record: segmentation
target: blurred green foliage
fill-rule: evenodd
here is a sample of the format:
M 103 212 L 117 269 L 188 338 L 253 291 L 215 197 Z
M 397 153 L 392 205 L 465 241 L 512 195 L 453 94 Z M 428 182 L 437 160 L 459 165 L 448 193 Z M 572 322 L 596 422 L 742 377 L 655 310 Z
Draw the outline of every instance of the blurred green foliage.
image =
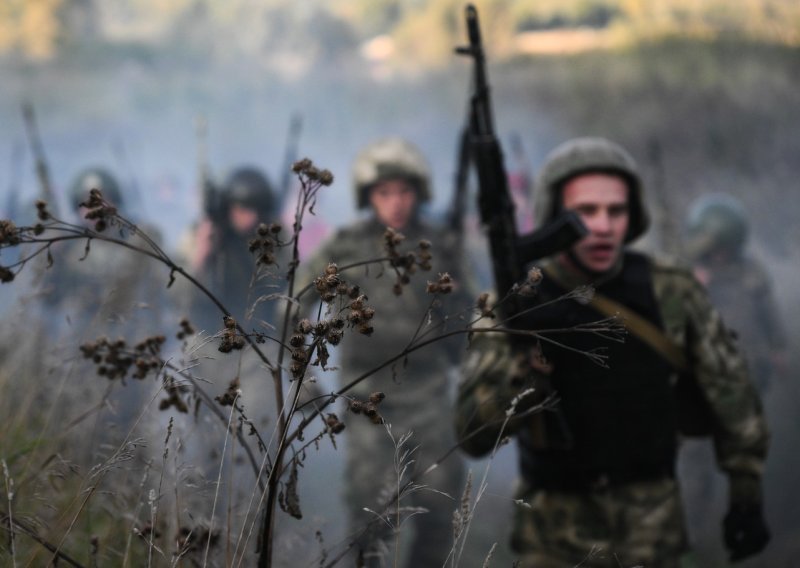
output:
M 416 66 L 429 67 L 445 64 L 454 40 L 461 36 L 460 15 L 465 4 L 463 0 L 310 0 L 298 4 L 283 0 L 214 2 L 209 0 L 118 0 L 110 3 L 93 0 L 4 0 L 0 5 L 0 53 L 36 61 L 49 60 L 82 44 L 98 42 L 111 44 L 135 42 L 200 50 L 205 56 L 234 57 L 246 53 L 256 57 L 267 57 L 290 49 L 311 55 L 349 48 L 380 35 L 391 36 L 406 65 L 410 54 Z M 751 0 L 733 3 L 727 0 L 542 0 L 534 3 L 524 0 L 473 0 L 480 10 L 490 50 L 501 58 L 526 50 L 537 51 L 536 37 L 529 37 L 522 49 L 517 36 L 590 29 L 603 34 L 601 40 L 583 44 L 581 48 L 635 43 L 674 36 L 716 39 L 728 36 L 784 45 L 800 46 L 800 4 L 792 0 Z M 560 36 L 562 45 L 569 50 L 570 34 Z

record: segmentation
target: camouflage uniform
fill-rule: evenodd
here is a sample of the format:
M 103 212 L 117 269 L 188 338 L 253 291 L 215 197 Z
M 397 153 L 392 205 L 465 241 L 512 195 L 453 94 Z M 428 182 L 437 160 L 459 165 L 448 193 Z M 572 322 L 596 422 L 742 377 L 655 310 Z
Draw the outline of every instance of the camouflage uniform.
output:
M 68 350 L 66 360 L 73 362 L 67 367 L 71 386 L 67 391 L 81 412 L 104 401 L 103 410 L 98 413 L 92 440 L 79 447 L 96 449 L 100 443 L 118 443 L 127 437 L 134 438 L 129 432 L 153 395 L 153 382 L 128 379 L 124 385 L 113 383 L 98 375 L 95 363 L 80 358 L 77 347 L 86 342 L 93 342 L 104 335 L 111 339 L 124 338 L 130 345 L 162 332 L 161 323 L 166 302 L 164 293 L 169 271 L 158 272 L 160 264 L 138 253 L 113 244 L 96 241 L 87 244 L 85 239 L 67 241 L 55 250 L 53 266 L 44 273 L 43 306 L 47 339 L 54 343 L 63 342 Z M 124 217 L 126 201 L 115 178 L 104 168 L 87 168 L 77 176 L 71 187 L 71 201 L 76 210 L 88 199 L 90 190 L 95 188 L 101 191 L 105 200 L 118 207 Z M 119 234 L 113 226 L 105 231 L 134 245 L 149 251 L 147 243 L 137 234 Z M 141 229 L 157 242 L 158 232 L 142 225 Z M 51 364 L 63 366 L 63 354 Z
M 254 237 L 259 223 L 269 224 L 277 220 L 278 210 L 274 189 L 261 171 L 253 166 L 236 167 L 227 175 L 219 188 L 206 187 L 205 204 L 208 217 L 201 226 L 209 232 L 201 236 L 198 230 L 183 241 L 183 255 L 187 263 L 204 245 L 208 248 L 193 268 L 194 275 L 221 303 L 246 331 L 257 330 L 274 337 L 278 334 L 276 316 L 283 305 L 268 296 L 282 292 L 287 266 L 283 249 L 275 248 L 275 265 L 257 265 L 257 257 L 249 248 L 249 241 Z M 192 358 L 188 365 L 206 393 L 213 398 L 222 395 L 235 380 L 241 393 L 237 401 L 262 435 L 277 422 L 271 375 L 256 353 L 248 348 L 220 353 L 220 339 L 206 340 L 222 331 L 224 314 L 206 295 L 184 279 L 175 283 L 179 289 L 182 309 L 199 334 L 190 341 L 186 350 Z M 181 441 L 187 470 L 192 480 L 186 491 L 195 518 L 211 517 L 211 506 L 216 504 L 216 515 L 237 528 L 247 512 L 246 502 L 256 481 L 250 463 L 224 454 L 227 426 L 213 412 L 203 409 L 176 423 L 176 432 Z M 256 214 L 257 220 L 252 230 L 242 234 L 234 227 L 230 214 L 236 204 Z M 269 342 L 259 347 L 274 363 L 274 344 Z M 232 409 L 225 406 L 222 411 L 227 415 Z M 228 506 L 234 513 L 226 518 Z M 228 442 L 227 448 L 235 447 L 233 442 Z M 217 476 L 222 479 L 217 488 Z
M 274 190 L 264 175 L 254 167 L 238 167 L 230 173 L 219 191 L 211 190 L 207 196 L 206 208 L 211 224 L 210 249 L 196 270 L 198 278 L 228 309 L 238 322 L 243 323 L 251 319 L 255 322 L 266 322 L 274 327 L 276 310 L 274 300 L 259 301 L 270 294 L 280 292 L 288 266 L 274 266 L 262 268 L 257 274 L 255 256 L 249 251 L 248 244 L 255 233 L 255 226 L 249 234 L 239 234 L 229 220 L 230 209 L 235 203 L 257 212 L 259 222 L 270 223 L 277 221 L 279 214 Z M 222 312 L 197 290 L 191 289 L 187 296 L 190 301 L 188 308 L 196 326 L 211 335 L 222 328 Z M 186 255 L 191 256 L 195 251 L 196 241 L 187 247 Z M 257 310 L 250 311 L 257 303 Z
M 346 333 L 336 350 L 340 384 L 344 385 L 402 351 L 426 321 L 433 297 L 425 291 L 425 279 L 440 272 L 449 271 L 461 287 L 434 308 L 433 322 L 469 305 L 460 275 L 460 262 L 453 238 L 442 230 L 415 219 L 400 231 L 406 238 L 401 248 L 413 249 L 422 238 L 432 242 L 433 275 L 416 274 L 398 296 L 394 292 L 395 277 L 386 264 L 363 266 L 342 271 L 342 279 L 359 286 L 375 310 L 373 321 L 374 332 L 368 337 L 354 333 Z M 386 395 L 380 406 L 380 414 L 391 427 L 392 437 L 396 440 L 410 430 L 414 434 L 404 449 L 418 448 L 411 456 L 415 463 L 411 469 L 418 472 L 443 456 L 456 443 L 445 418 L 451 412 L 451 391 L 448 373 L 456 363 L 463 342 L 457 339 L 439 342 L 415 352 L 391 366 L 380 370 L 348 391 L 348 395 L 363 400 L 378 390 Z M 384 427 L 349 413 L 344 419 L 347 424 L 346 486 L 345 497 L 352 529 L 357 531 L 376 518 L 363 508 L 377 509 L 393 502 L 392 491 L 396 491 L 398 475 L 394 467 L 394 446 Z M 456 503 L 435 492 L 423 489 L 403 499 L 399 505 L 423 507 L 429 511 L 412 517 L 415 534 L 406 566 L 441 566 L 452 542 L 451 517 Z M 302 268 L 301 282 L 321 274 L 330 261 L 341 267 L 357 262 L 385 257 L 384 236 L 386 229 L 374 216 L 340 229 Z M 422 159 L 415 148 L 400 140 L 388 139 L 367 148 L 366 153 L 375 152 L 379 156 L 362 154 L 356 161 L 354 176 L 359 207 L 367 207 L 366 188 L 358 186 L 365 161 L 379 167 L 365 176 L 373 183 L 385 178 L 408 177 L 409 170 L 419 170 Z M 464 477 L 462 464 L 456 456 L 452 456 L 418 482 L 457 497 Z M 360 542 L 371 565 L 380 565 L 379 559 L 370 556 L 380 544 L 367 534 Z M 419 201 L 427 200 L 428 171 L 424 170 L 417 183 Z M 381 525 L 382 538 L 392 542 Z M 457 329 L 457 321 L 444 330 Z M 409 529 L 404 523 L 401 535 Z M 403 163 L 404 156 L 413 163 Z
M 520 402 L 518 411 L 530 406 L 551 390 L 558 396 L 555 410 L 509 418 L 506 431 L 515 435 L 519 447 L 521 479 L 512 532 L 512 547 L 519 555 L 522 566 L 541 568 L 571 566 L 617 567 L 621 566 L 675 567 L 688 547 L 679 490 L 674 471 L 679 438 L 678 419 L 684 402 L 672 395 L 679 373 L 636 335 L 629 332 L 622 343 L 597 335 L 569 331 L 546 337 L 584 352 L 604 349 L 609 357 L 606 369 L 580 355 L 543 341 L 539 344 L 514 340 L 501 333 L 478 333 L 471 345 L 458 395 L 456 425 L 464 450 L 473 455 L 484 455 L 495 445 L 512 398 L 530 385 L 535 389 L 530 402 Z M 606 317 L 579 298 L 545 304 L 578 285 L 587 284 L 658 326 L 690 361 L 692 375 L 703 394 L 714 423 L 713 437 L 719 466 L 729 477 L 732 509 L 761 507 L 761 477 L 769 438 L 759 399 L 748 378 L 747 368 L 731 336 L 700 285 L 688 271 L 627 251 L 618 266 L 600 277 L 578 278 L 553 259 L 543 261 L 544 277 L 530 305 L 539 305 L 524 326 L 529 329 L 570 328 Z M 630 220 L 627 243 L 646 231 L 647 223 L 636 165 L 623 149 L 603 139 L 576 139 L 554 150 L 540 174 L 537 214 L 542 222 L 557 211 L 560 187 L 568 179 L 585 172 L 613 172 L 628 179 Z
M 720 311 L 729 327 L 736 333 L 748 359 L 751 371 L 759 389 L 764 393 L 770 379 L 777 371 L 773 364 L 775 357 L 785 353 L 787 346 L 786 332 L 773 293 L 769 275 L 761 263 L 745 252 L 749 230 L 743 205 L 734 197 L 724 194 L 709 194 L 697 200 L 691 207 L 688 220 L 689 242 L 687 249 L 696 271 L 707 288 L 712 304 Z

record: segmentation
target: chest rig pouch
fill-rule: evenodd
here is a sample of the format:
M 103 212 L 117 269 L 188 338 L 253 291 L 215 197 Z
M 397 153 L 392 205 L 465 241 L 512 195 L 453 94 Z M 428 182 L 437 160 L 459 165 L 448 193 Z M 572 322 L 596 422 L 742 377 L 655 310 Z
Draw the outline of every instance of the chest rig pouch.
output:
M 569 490 L 591 486 L 601 479 L 611 483 L 653 479 L 673 475 L 676 447 L 677 412 L 670 379 L 674 369 L 659 352 L 638 335 L 629 332 L 620 342 L 611 335 L 582 330 L 581 326 L 605 320 L 609 316 L 596 306 L 572 299 L 556 300 L 568 292 L 554 278 L 545 276 L 535 300 L 541 306 L 532 312 L 526 324 L 531 329 L 559 330 L 546 333 L 547 341 L 542 341 L 542 352 L 553 366 L 552 385 L 559 398 L 559 410 L 571 443 L 567 446 L 543 446 L 535 441 L 538 434 L 534 423 L 520 429 L 517 437 L 520 448 L 521 471 L 529 484 L 534 487 Z M 626 253 L 622 271 L 597 287 L 598 295 L 613 301 L 657 328 L 662 328 L 661 318 L 654 294 L 648 259 L 635 253 Z M 604 356 L 604 365 L 590 358 L 586 353 Z

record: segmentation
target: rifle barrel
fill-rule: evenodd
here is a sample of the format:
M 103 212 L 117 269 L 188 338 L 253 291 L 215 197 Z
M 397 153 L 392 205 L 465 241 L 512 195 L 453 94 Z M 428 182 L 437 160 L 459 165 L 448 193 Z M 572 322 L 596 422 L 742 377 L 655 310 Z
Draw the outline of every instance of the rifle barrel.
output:
M 22 104 L 22 110 L 27 136 L 35 161 L 35 169 L 40 185 L 41 195 L 41 199 L 47 202 L 50 206 L 51 210 L 57 213 L 58 207 L 50 180 L 49 171 L 45 157 L 38 129 L 33 104 L 25 100 Z

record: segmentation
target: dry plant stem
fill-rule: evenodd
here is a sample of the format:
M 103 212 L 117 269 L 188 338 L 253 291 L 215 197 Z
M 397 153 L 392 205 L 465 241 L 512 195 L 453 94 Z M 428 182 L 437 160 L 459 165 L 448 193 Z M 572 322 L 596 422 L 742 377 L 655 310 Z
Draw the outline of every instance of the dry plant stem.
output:
M 271 566 L 273 550 L 275 512 L 280 474 L 283 470 L 282 465 L 285 452 L 292 439 L 288 434 L 288 430 L 284 429 L 280 437 L 273 466 L 270 471 L 267 482 L 267 498 L 265 507 L 264 524 L 262 531 L 262 550 L 259 556 L 258 568 L 267 568 Z M 320 339 L 316 339 L 310 346 L 308 360 L 305 364 L 302 375 L 297 379 L 293 399 L 287 416 L 286 425 L 290 424 L 292 418 L 297 411 L 299 400 L 302 390 L 302 382 L 309 364 L 319 343 Z
M 209 290 L 199 281 L 174 262 L 153 240 L 124 217 L 116 216 L 123 224 L 127 228 L 144 239 L 153 250 L 148 250 L 121 239 L 110 237 L 87 228 L 75 225 L 53 218 L 53 223 L 46 225 L 46 230 L 64 232 L 68 235 L 49 238 L 33 238 L 25 239 L 22 243 L 44 243 L 40 248 L 8 268 L 12 268 L 18 266 L 23 267 L 28 261 L 50 249 L 54 242 L 82 239 L 90 241 L 94 239 L 118 245 L 161 262 L 169 268 L 171 281 L 176 273 L 187 279 L 190 283 L 204 294 L 225 316 L 231 316 L 230 312 L 213 293 Z M 236 327 L 249 345 L 268 368 L 275 369 L 274 365 L 253 340 L 249 336 L 241 325 L 237 322 Z
M 162 464 L 159 477 L 159 483 L 154 506 L 151 509 L 151 519 L 150 523 L 152 528 L 148 540 L 148 566 L 152 566 L 152 552 L 155 545 L 153 541 L 158 525 L 158 515 L 159 509 L 158 505 L 161 499 L 164 479 L 164 473 L 167 467 L 167 459 L 169 455 L 169 442 L 172 434 L 174 423 L 174 418 L 170 417 L 169 423 L 167 429 L 167 433 L 164 442 L 164 450 L 162 456 Z
M 12 520 L 7 513 L 0 511 L 0 526 L 6 530 L 10 530 L 15 532 L 15 534 L 21 534 L 30 538 L 52 553 L 57 560 L 56 562 L 50 562 L 53 566 L 57 565 L 58 560 L 62 561 L 75 568 L 86 568 L 85 566 L 65 553 L 59 550 L 58 547 L 40 537 L 34 528 L 18 520 Z
M 469 333 L 499 332 L 530 337 L 538 337 L 537 332 L 527 331 L 508 330 L 500 328 L 480 329 L 460 329 L 444 333 L 435 337 L 418 343 L 389 358 L 379 365 L 363 373 L 330 395 L 314 409 L 310 411 L 309 415 L 302 420 L 298 426 L 289 436 L 288 441 L 294 441 L 308 424 L 318 416 L 324 408 L 328 406 L 333 399 L 338 399 L 355 386 L 372 375 L 414 352 L 446 338 Z
M 205 549 L 203 561 L 203 566 L 207 565 L 213 533 L 215 515 L 222 478 L 222 473 L 227 452 L 227 448 L 231 430 L 231 425 L 235 410 L 235 403 L 238 399 L 238 395 L 233 403 L 228 421 L 221 454 L 217 480 L 215 487 L 214 497 L 212 506 L 210 526 L 208 532 L 208 536 Z
M 139 491 L 137 495 L 137 503 L 134 514 L 131 521 L 131 527 L 127 532 L 126 543 L 123 558 L 122 566 L 125 568 L 129 565 L 131 546 L 135 532 L 135 525 L 140 515 L 143 502 L 144 489 L 149 478 L 151 463 L 149 460 L 146 465 L 144 474 L 142 476 L 139 486 Z M 153 544 L 152 537 L 148 540 L 148 567 L 151 563 L 150 558 Z
M 488 474 L 491 468 L 491 465 L 503 438 L 508 423 L 513 413 L 507 412 L 499 431 L 496 440 L 489 457 L 480 483 L 476 497 L 466 521 L 466 525 L 463 529 L 460 538 L 461 542 L 458 548 L 458 552 L 454 559 L 454 566 L 459 566 L 470 527 L 474 516 L 474 512 L 488 486 Z M 454 543 L 454 548 L 459 544 Z
M 12 503 L 14 495 L 13 485 L 13 481 L 10 476 L 9 470 L 5 459 L 2 459 L 2 466 L 3 474 L 5 485 L 5 493 L 8 505 L 7 522 L 9 537 L 9 551 L 11 556 L 13 568 L 16 568 L 15 533 L 13 529 L 13 507 Z
M 273 466 L 269 472 L 267 483 L 267 498 L 265 506 L 264 522 L 261 533 L 262 547 L 258 561 L 259 568 L 266 568 L 272 564 L 275 514 L 279 478 L 278 472 L 282 470 L 282 466 L 287 443 L 288 428 L 296 411 L 302 384 L 302 376 L 297 381 L 294 399 L 288 412 L 284 412 L 283 376 L 283 363 L 287 352 L 286 348 L 292 314 L 291 305 L 287 305 L 285 310 L 277 366 L 272 370 L 276 399 L 276 408 L 281 409 L 278 418 L 279 439 Z M 296 208 L 293 232 L 292 258 L 287 276 L 288 282 L 287 296 L 290 298 L 294 296 L 296 269 L 299 263 L 299 237 L 305 212 L 313 205 L 316 193 L 320 186 L 308 183 L 301 177 L 302 188 Z
M 222 423 L 227 424 L 228 418 L 217 406 L 209 394 L 199 385 L 197 381 L 191 374 L 167 361 L 163 361 L 163 366 L 180 375 L 190 382 L 196 394 L 198 394 L 206 405 L 211 411 Z M 244 449 L 253 470 L 256 476 L 257 481 L 262 490 L 264 489 L 263 481 L 261 478 L 261 469 L 254 453 L 243 433 L 237 430 L 236 435 L 237 439 Z M 263 440 L 258 436 L 259 441 L 263 444 Z M 241 410 L 238 406 L 236 410 Z

